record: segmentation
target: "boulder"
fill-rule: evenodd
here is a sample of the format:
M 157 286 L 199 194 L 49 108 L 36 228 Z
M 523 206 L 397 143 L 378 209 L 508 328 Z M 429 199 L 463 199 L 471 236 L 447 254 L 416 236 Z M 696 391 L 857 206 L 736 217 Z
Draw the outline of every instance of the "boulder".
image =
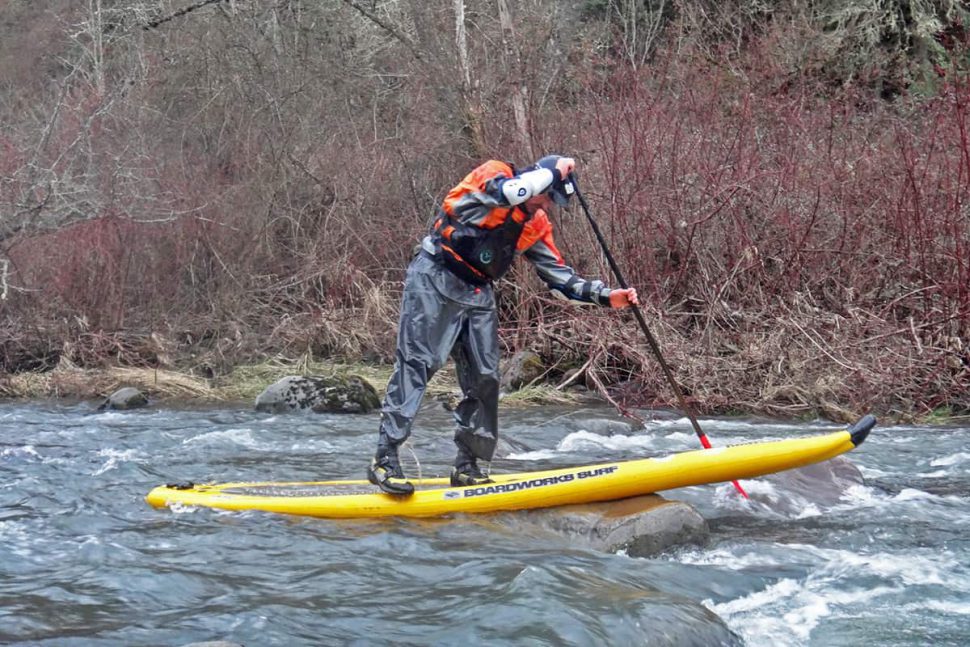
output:
M 317 413 L 369 413 L 381 405 L 376 389 L 362 377 L 352 375 L 336 376 L 288 376 L 267 387 L 256 399 L 254 408 L 258 411 L 277 413 L 299 410 L 310 410 Z
M 501 372 L 500 383 L 502 390 L 507 391 L 516 390 L 527 386 L 542 376 L 546 370 L 545 366 L 541 358 L 535 353 L 531 351 L 518 351 L 505 363 Z
M 687 543 L 700 544 L 707 540 L 709 530 L 707 522 L 693 507 L 683 502 L 667 500 L 655 493 L 616 501 L 574 505 L 529 512 L 530 520 L 538 521 L 545 527 L 596 550 L 611 552 L 623 551 L 630 556 L 645 557 L 657 554 L 675 545 Z
M 125 387 L 117 390 L 106 398 L 104 402 L 98 407 L 98 411 L 105 410 L 127 410 L 139 408 L 147 406 L 149 402 L 147 397 L 140 391 L 133 387 Z
M 821 511 L 841 503 L 843 496 L 851 487 L 864 484 L 864 479 L 859 469 L 845 456 L 837 456 L 829 460 L 764 476 L 752 482 L 748 493 L 752 501 L 777 513 L 797 516 L 811 509 Z
M 602 436 L 625 435 L 631 435 L 634 431 L 634 426 L 629 421 L 615 418 L 597 417 L 599 418 L 573 418 L 566 421 L 569 428 L 578 431 L 584 431 Z

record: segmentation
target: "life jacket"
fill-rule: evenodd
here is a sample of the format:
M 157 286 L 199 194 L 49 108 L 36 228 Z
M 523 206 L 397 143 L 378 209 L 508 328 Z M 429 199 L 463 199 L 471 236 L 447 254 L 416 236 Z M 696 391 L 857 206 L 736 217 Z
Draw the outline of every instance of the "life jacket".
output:
M 493 160 L 483 164 L 468 174 L 446 197 L 432 227 L 432 240 L 441 250 L 440 257 L 445 266 L 460 278 L 475 285 L 483 285 L 500 278 L 509 270 L 515 258 L 518 244 L 524 228 L 531 217 L 521 206 L 497 206 L 495 199 L 486 193 L 487 183 L 498 177 L 513 177 L 514 169 L 510 164 Z M 464 224 L 460 220 L 470 217 L 480 221 L 478 225 Z

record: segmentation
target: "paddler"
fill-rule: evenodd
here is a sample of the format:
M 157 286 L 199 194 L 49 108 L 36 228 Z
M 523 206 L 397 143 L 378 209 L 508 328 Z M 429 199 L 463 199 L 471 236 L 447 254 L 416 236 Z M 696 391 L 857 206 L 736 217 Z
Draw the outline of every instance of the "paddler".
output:
M 407 269 L 401 308 L 394 368 L 382 407 L 377 450 L 368 472 L 368 479 L 387 493 L 402 495 L 414 493 L 413 485 L 407 481 L 399 461 L 399 446 L 407 439 L 430 377 L 444 365 L 450 353 L 455 362 L 463 398 L 455 409 L 457 454 L 451 474 L 452 486 L 472 486 L 491 482 L 478 463 L 490 463 L 498 440 L 499 354 L 497 315 L 493 284 L 507 272 L 517 255 L 525 255 L 556 297 L 579 304 L 624 308 L 638 303 L 636 289 L 609 289 L 602 281 L 582 279 L 565 263 L 554 242 L 548 212 L 554 204 L 565 206 L 575 191 L 571 175 L 575 167 L 575 159 L 550 154 L 518 172 L 511 163 L 491 160 L 477 167 L 447 194 L 419 251 Z

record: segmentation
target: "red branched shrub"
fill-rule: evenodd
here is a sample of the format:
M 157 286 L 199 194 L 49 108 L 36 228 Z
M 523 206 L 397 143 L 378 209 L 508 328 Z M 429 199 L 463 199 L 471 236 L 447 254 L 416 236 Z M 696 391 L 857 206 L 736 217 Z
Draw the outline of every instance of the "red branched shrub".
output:
M 132 40 L 120 35 L 98 66 L 82 55 L 73 73 L 37 100 L 47 112 L 18 117 L 19 100 L 0 105 L 13 125 L 0 136 L 0 202 L 10 218 L 0 222 L 0 261 L 8 261 L 4 330 L 29 330 L 44 343 L 19 342 L 9 354 L 19 366 L 25 349 L 40 348 L 47 367 L 63 338 L 82 362 L 94 364 L 99 353 L 130 363 L 154 361 L 139 341 L 154 332 L 211 350 L 220 365 L 272 353 L 391 357 L 402 270 L 445 192 L 486 154 L 525 165 L 546 151 L 576 155 L 581 186 L 689 394 L 706 410 L 755 409 L 788 415 L 820 411 L 840 417 L 872 407 L 909 415 L 944 406 L 967 410 L 970 387 L 970 84 L 960 61 L 965 31 L 953 22 L 938 41 L 955 63 L 909 93 L 919 75 L 883 55 L 883 42 L 868 43 L 873 61 L 845 61 L 857 35 L 846 31 L 834 51 L 811 41 L 819 16 L 796 2 L 769 13 L 747 2 L 708 11 L 686 2 L 656 17 L 644 7 L 637 20 L 658 19 L 648 40 L 615 21 L 602 30 L 581 21 L 606 13 L 556 3 L 520 28 L 518 57 L 493 45 L 505 36 L 487 19 L 470 26 L 473 83 L 464 83 L 449 41 L 430 36 L 450 30 L 454 17 L 437 5 L 410 2 L 411 16 L 390 12 L 417 40 L 395 38 L 347 5 L 289 15 L 252 2 L 244 12 L 198 13 Z M 552 301 L 525 266 L 501 285 L 501 337 L 510 351 L 531 345 L 552 360 L 551 379 L 582 367 L 588 387 L 606 390 L 626 381 L 623 396 L 653 404 L 671 402 L 669 389 L 624 314 L 571 309 Z M 583 275 L 611 280 L 601 253 L 577 206 L 555 218 L 557 239 L 569 262 Z M 556 21 L 573 8 L 583 19 Z M 492 4 L 474 8 L 489 17 Z

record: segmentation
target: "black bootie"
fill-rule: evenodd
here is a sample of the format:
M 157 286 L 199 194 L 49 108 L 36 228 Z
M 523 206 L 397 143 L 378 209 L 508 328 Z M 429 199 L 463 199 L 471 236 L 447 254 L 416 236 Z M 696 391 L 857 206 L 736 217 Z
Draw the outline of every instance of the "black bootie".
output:
M 472 486 L 490 483 L 494 482 L 489 477 L 480 470 L 475 457 L 460 449 L 451 473 L 450 483 L 453 487 Z
M 408 496 L 414 493 L 414 486 L 406 479 L 399 461 L 397 445 L 379 445 L 377 452 L 368 470 L 367 475 L 369 481 L 387 493 L 400 496 Z

